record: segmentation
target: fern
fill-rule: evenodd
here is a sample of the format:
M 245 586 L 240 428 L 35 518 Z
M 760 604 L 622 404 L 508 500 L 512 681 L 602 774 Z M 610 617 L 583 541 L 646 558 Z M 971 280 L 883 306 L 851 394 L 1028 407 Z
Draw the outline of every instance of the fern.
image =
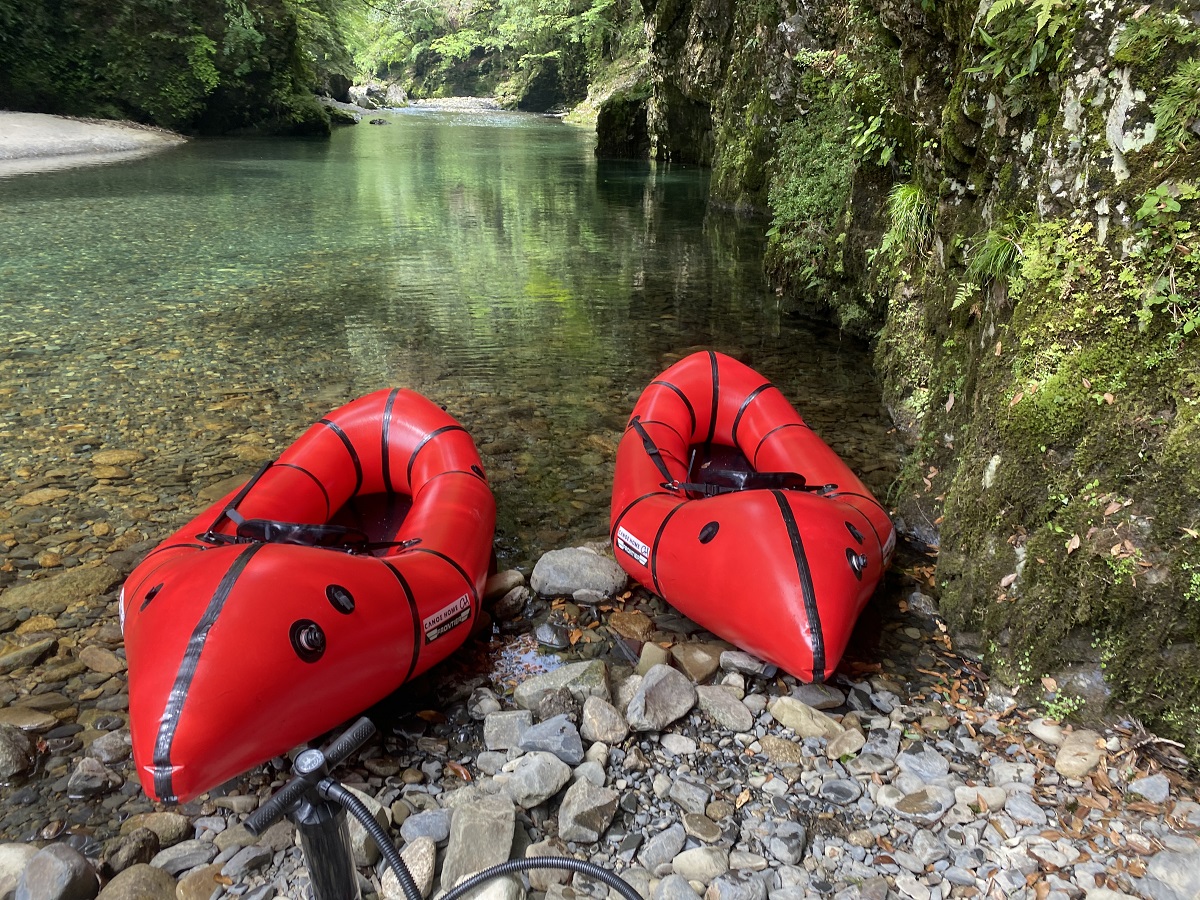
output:
M 1166 80 L 1161 96 L 1154 103 L 1155 125 L 1158 132 L 1171 150 L 1182 148 L 1195 138 L 1191 130 L 1193 123 L 1200 119 L 1200 58 L 1192 58 L 1182 63 L 1173 75 Z

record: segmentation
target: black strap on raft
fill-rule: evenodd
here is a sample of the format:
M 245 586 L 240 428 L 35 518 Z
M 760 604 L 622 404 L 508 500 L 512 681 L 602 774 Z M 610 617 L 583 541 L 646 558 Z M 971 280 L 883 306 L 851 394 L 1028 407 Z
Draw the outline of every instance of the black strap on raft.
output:
M 683 492 L 706 498 L 739 491 L 760 489 L 793 490 L 809 491 L 823 495 L 837 491 L 836 483 L 810 487 L 802 474 L 791 472 L 758 472 L 735 469 L 705 469 L 706 480 L 702 482 L 681 482 L 673 478 L 659 450 L 639 419 L 635 417 L 629 422 L 641 439 L 645 450 L 665 480 L 661 485 L 664 489 Z
M 199 540 L 212 544 L 282 543 L 339 550 L 350 553 L 367 553 L 378 549 L 405 548 L 420 543 L 420 538 L 388 542 L 371 542 L 367 534 L 361 530 L 341 525 L 296 523 L 265 519 L 245 519 L 236 509 L 254 486 L 275 462 L 270 460 L 246 483 L 204 533 L 197 536 Z M 236 525 L 235 534 L 219 533 L 215 529 L 226 518 Z
M 637 417 L 633 417 L 630 424 L 638 434 L 648 455 L 666 481 L 665 487 L 676 484 L 662 457 L 661 453 L 648 433 Z

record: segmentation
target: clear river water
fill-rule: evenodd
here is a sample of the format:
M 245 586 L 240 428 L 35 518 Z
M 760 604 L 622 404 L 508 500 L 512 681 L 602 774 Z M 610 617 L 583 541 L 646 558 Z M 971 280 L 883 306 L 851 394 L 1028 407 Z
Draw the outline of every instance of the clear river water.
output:
M 9 547 L 33 546 L 16 564 L 29 569 L 47 547 L 66 565 L 92 558 L 125 533 L 156 540 L 184 522 L 231 480 L 249 475 L 325 412 L 359 395 L 387 386 L 412 387 L 445 406 L 473 433 L 500 506 L 496 548 L 502 565 L 529 569 L 542 551 L 606 536 L 614 449 L 638 393 L 664 367 L 696 347 L 715 348 L 739 357 L 778 384 L 814 427 L 884 497 L 898 467 L 898 451 L 865 348 L 822 326 L 787 316 L 762 275 L 763 223 L 738 219 L 709 205 L 705 170 L 594 158 L 592 133 L 551 119 L 516 113 L 417 109 L 387 114 L 389 125 L 343 127 L 328 141 L 240 138 L 197 140 L 145 159 L 0 180 L 0 508 Z M 123 473 L 94 465 L 101 450 L 134 451 Z M 66 491 L 47 503 L 23 505 L 17 501 L 44 487 Z

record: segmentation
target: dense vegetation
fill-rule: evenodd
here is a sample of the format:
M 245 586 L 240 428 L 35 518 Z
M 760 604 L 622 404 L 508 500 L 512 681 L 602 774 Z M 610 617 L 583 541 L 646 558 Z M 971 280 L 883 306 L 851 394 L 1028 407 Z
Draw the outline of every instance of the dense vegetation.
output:
M 631 0 L 482 0 L 476 3 L 451 0 L 65 0 L 0 0 L 0 97 L 7 108 L 77 115 L 130 119 L 189 132 L 226 132 L 241 128 L 298 133 L 329 133 L 329 118 L 313 96 L 323 88 L 376 78 L 388 80 L 419 96 L 505 93 L 514 105 L 542 109 L 574 103 L 585 97 L 590 76 L 606 61 L 640 39 L 640 19 Z
M 402 0 L 392 3 L 357 7 L 348 32 L 357 70 L 369 76 L 400 83 L 412 96 L 496 95 L 516 106 L 541 109 L 570 105 L 585 98 L 590 80 L 608 62 L 638 46 L 643 38 L 640 8 L 634 0 L 484 0 L 460 3 L 444 0 Z

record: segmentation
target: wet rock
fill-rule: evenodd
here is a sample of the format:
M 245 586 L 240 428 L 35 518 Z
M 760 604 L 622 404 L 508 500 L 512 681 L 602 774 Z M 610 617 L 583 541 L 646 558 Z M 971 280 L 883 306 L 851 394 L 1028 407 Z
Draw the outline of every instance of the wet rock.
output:
M 519 570 L 509 569 L 490 576 L 485 583 L 482 596 L 484 604 L 491 604 L 499 600 L 513 590 L 525 585 L 525 577 Z
M 109 674 L 115 674 L 125 671 L 126 667 L 125 661 L 113 651 L 103 647 L 90 646 L 82 649 L 78 654 L 78 658 L 89 670 Z
M 0 675 L 6 674 L 15 670 L 36 664 L 55 649 L 57 642 L 54 638 L 46 638 L 21 646 L 9 646 L 0 650 Z M 0 596 L 0 600 L 9 595 L 6 593 Z
M 223 889 L 226 880 L 220 874 L 222 864 L 210 864 L 200 866 L 188 871 L 179 878 L 176 890 L 178 900 L 209 900 L 219 891 Z
M 535 565 L 529 584 L 534 592 L 542 596 L 570 596 L 580 590 L 591 590 L 610 598 L 624 589 L 627 579 L 626 574 L 614 559 L 589 547 L 576 547 L 550 551 L 542 556 Z
M 98 876 L 92 864 L 76 850 L 64 843 L 56 843 L 43 848 L 30 858 L 19 878 L 15 893 L 17 900 L 41 900 L 83 900 L 95 896 Z
M 581 710 L 581 703 L 565 687 L 544 694 L 539 701 L 536 712 L 536 716 L 542 723 L 560 716 L 565 717 L 573 725 L 578 723 Z
M 27 770 L 33 764 L 34 746 L 29 737 L 17 727 L 0 723 L 0 780 L 6 780 Z
M 496 601 L 492 609 L 493 614 L 497 620 L 502 622 L 516 619 L 524 610 L 532 595 L 530 591 L 525 585 L 513 588 Z
M 85 600 L 92 600 L 104 594 L 121 580 L 121 574 L 110 566 L 102 564 L 97 566 L 77 567 L 40 580 L 14 586 L 0 593 L 0 607 L 10 610 L 30 609 L 35 613 L 57 614 L 73 604 Z
M 659 731 L 686 714 L 695 704 L 697 698 L 696 689 L 692 682 L 680 672 L 664 665 L 654 667 L 645 675 L 626 712 L 626 718 L 633 731 Z
M 653 621 L 643 612 L 639 610 L 616 610 L 611 614 L 608 625 L 611 629 L 622 636 L 630 639 L 645 642 L 651 640 L 655 631 Z
M 726 650 L 721 654 L 720 663 L 722 669 L 733 672 L 739 672 L 746 675 L 770 677 L 775 673 L 776 667 L 746 652 L 737 650 Z
M 161 850 L 151 861 L 150 865 L 163 870 L 174 877 L 184 872 L 212 861 L 219 851 L 214 843 L 193 839 L 184 841 Z
M 681 875 L 672 873 L 661 879 L 654 889 L 651 900 L 699 900 L 700 896 L 692 887 L 687 879 Z
M 161 846 L 169 847 L 186 839 L 192 830 L 188 818 L 180 813 L 169 811 L 156 811 L 154 812 L 135 814 L 122 823 L 120 834 L 125 836 L 140 828 L 149 829 L 157 835 Z
M 257 844 L 240 848 L 223 866 L 221 870 L 222 875 L 236 882 L 245 879 L 247 875 L 262 869 L 271 861 L 273 854 L 270 848 Z
M 123 782 L 121 777 L 98 760 L 90 757 L 83 757 L 78 763 L 68 781 L 68 792 L 73 796 L 91 796 L 107 792 L 120 786 Z
M 791 696 L 800 702 L 814 709 L 821 710 L 835 709 L 843 705 L 846 699 L 845 693 L 831 685 L 820 683 L 800 684 L 791 691 Z
M 9 843 L 0 844 L 0 898 L 6 898 L 11 897 L 29 860 L 38 853 L 39 848 L 31 844 Z
M 108 865 L 115 872 L 121 872 L 136 865 L 148 865 L 161 848 L 159 836 L 148 828 L 135 828 L 127 834 L 114 840 L 114 846 L 107 858 Z
M 177 880 L 164 871 L 143 863 L 139 863 L 123 870 L 114 878 L 106 884 L 97 896 L 97 900 L 177 900 Z

